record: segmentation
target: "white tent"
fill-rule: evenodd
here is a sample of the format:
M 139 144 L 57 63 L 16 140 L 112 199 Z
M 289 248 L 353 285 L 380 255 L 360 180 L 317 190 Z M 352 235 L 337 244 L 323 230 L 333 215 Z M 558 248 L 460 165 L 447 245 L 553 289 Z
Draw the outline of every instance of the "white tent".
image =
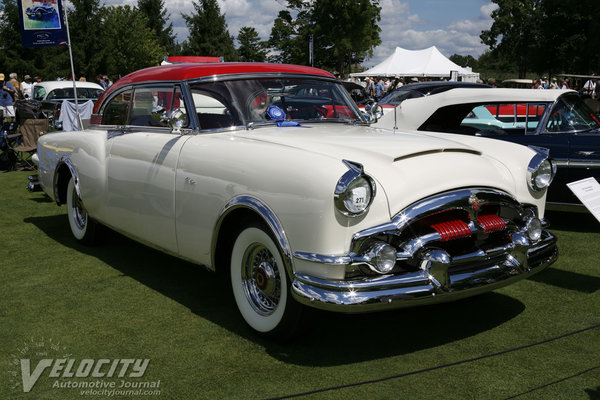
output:
M 350 74 L 354 77 L 379 76 L 393 77 L 395 76 L 408 77 L 450 77 L 452 71 L 456 71 L 463 81 L 476 81 L 479 77 L 479 73 L 473 73 L 470 68 L 464 68 L 454 63 L 447 58 L 434 46 L 421 50 L 409 50 L 397 47 L 392 55 L 376 66 L 364 72 Z

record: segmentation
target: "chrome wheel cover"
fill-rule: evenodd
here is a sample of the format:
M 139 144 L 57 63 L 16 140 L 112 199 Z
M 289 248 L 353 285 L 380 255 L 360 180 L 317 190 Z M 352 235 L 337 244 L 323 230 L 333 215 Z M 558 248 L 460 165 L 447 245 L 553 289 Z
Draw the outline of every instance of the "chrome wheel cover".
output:
M 74 186 L 71 194 L 72 198 L 72 206 L 71 210 L 72 210 L 73 219 L 78 228 L 81 230 L 85 229 L 87 221 L 87 212 Z
M 271 315 L 276 309 L 279 303 L 281 294 L 281 285 L 280 272 L 276 260 L 270 251 L 263 245 L 259 243 L 255 243 L 247 247 L 244 255 L 241 272 L 244 292 L 249 303 L 256 312 L 264 316 Z

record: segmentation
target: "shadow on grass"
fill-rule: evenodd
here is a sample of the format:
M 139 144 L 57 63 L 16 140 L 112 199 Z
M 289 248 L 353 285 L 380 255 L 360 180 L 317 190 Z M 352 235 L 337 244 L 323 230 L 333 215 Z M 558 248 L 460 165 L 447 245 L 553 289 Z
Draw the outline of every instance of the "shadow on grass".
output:
M 43 196 L 35 197 L 31 197 L 29 200 L 39 203 L 53 203 L 54 201 L 49 197 L 45 195 Z
M 567 212 L 551 211 L 547 211 L 545 215 L 546 219 L 550 222 L 550 232 L 554 229 L 558 230 L 571 231 L 585 233 L 600 233 L 600 222 L 590 213 Z
M 367 314 L 351 315 L 324 312 L 311 310 L 311 328 L 291 344 L 278 344 L 254 334 L 244 323 L 238 313 L 226 279 L 199 266 L 175 258 L 137 243 L 111 231 L 104 232 L 103 243 L 97 246 L 83 246 L 72 238 L 65 215 L 26 218 L 25 222 L 33 224 L 59 243 L 99 259 L 125 275 L 189 308 L 194 313 L 236 334 L 260 344 L 272 356 L 282 361 L 299 365 L 318 366 L 342 365 L 415 352 L 422 349 L 433 348 L 484 332 L 502 324 L 520 314 L 526 308 L 520 301 L 504 295 L 492 292 L 473 298 L 445 304 Z
M 569 290 L 573 290 L 585 293 L 593 293 L 600 290 L 600 278 L 568 271 L 565 271 L 553 268 L 547 268 L 546 270 L 529 278 L 529 280 L 550 285 Z

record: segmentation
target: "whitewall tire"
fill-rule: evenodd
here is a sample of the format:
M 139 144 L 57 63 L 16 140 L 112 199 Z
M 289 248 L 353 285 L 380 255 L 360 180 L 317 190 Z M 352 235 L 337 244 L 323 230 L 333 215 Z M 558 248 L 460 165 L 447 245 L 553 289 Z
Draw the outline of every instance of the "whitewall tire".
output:
M 251 328 L 260 333 L 270 335 L 291 333 L 290 326 L 295 326 L 299 316 L 300 305 L 291 298 L 289 282 L 280 250 L 271 237 L 264 229 L 252 225 L 241 230 L 234 243 L 231 258 L 230 274 L 232 287 L 235 300 L 242 317 Z
M 78 240 L 82 242 L 89 243 L 93 241 L 95 233 L 95 223 L 89 216 L 77 192 L 73 178 L 70 178 L 67 189 L 67 211 L 68 219 L 72 234 Z

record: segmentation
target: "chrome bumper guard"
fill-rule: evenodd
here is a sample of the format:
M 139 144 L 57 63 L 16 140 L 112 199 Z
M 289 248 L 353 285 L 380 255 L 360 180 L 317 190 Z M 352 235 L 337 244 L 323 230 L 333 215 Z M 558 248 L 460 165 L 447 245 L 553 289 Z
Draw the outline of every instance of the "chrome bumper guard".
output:
M 506 232 L 506 243 L 500 245 L 484 242 L 478 249 L 462 254 L 453 254 L 436 245 L 435 235 L 426 235 L 407 241 L 405 249 L 397 253 L 397 260 L 402 261 L 412 257 L 417 263 L 412 271 L 403 270 L 388 274 L 348 277 L 343 280 L 328 280 L 296 272 L 292 285 L 292 292 L 296 300 L 312 307 L 335 311 L 357 313 L 430 304 L 456 300 L 486 292 L 502 287 L 535 274 L 554 262 L 558 257 L 557 239 L 549 232 L 543 229 L 539 240 L 533 241 L 528 238 L 523 228 L 508 220 Z M 513 200 L 506 200 L 508 195 L 487 189 L 483 190 L 453 191 L 453 202 L 445 204 L 446 210 L 468 209 L 458 198 L 470 198 L 474 193 L 477 197 L 490 199 L 487 204 L 495 203 L 502 197 L 501 209 L 511 208 L 520 218 L 531 213 Z M 365 261 L 354 253 L 349 256 L 332 257 L 296 252 L 296 258 L 324 264 L 345 265 L 348 272 L 356 269 L 352 267 Z M 431 209 L 418 215 L 414 213 L 414 207 L 396 217 L 392 223 L 399 232 L 408 225 L 407 220 L 419 220 L 431 214 Z M 367 236 L 359 232 L 354 238 L 359 242 L 376 232 L 391 233 L 391 227 L 388 223 L 383 229 L 373 228 Z M 478 228 L 475 223 L 469 223 L 474 235 Z M 440 209 L 434 209 L 432 213 L 438 213 Z M 415 241 L 423 244 L 415 247 Z M 356 249 L 360 244 L 354 243 Z M 406 248 L 412 249 L 408 254 Z

